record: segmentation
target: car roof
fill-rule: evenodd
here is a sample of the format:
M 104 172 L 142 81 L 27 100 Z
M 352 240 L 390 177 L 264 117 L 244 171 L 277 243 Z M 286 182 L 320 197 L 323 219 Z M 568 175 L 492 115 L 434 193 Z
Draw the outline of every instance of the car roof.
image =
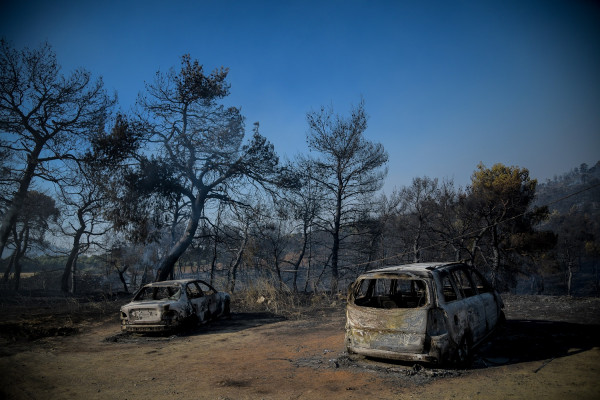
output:
M 381 268 L 369 271 L 361 275 L 359 278 L 366 278 L 373 277 L 378 275 L 395 274 L 403 273 L 408 274 L 413 274 L 421 276 L 425 276 L 430 275 L 431 271 L 437 270 L 448 267 L 458 265 L 464 265 L 463 263 L 457 262 L 424 262 L 422 263 L 414 263 Z
M 171 280 L 154 282 L 144 285 L 144 287 L 154 287 L 171 286 L 184 285 L 191 282 L 204 282 L 198 279 L 179 279 L 177 280 Z

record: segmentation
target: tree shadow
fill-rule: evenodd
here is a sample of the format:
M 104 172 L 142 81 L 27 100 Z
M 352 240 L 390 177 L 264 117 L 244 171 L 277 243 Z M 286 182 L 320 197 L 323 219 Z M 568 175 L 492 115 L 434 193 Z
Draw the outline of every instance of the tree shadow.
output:
M 123 332 L 105 338 L 105 341 L 112 342 L 167 341 L 181 337 L 190 337 L 220 333 L 236 333 L 248 329 L 278 322 L 285 320 L 284 317 L 268 312 L 244 312 L 240 313 L 232 313 L 229 318 L 221 317 L 215 320 L 211 320 L 205 323 L 193 326 L 183 326 L 174 331 L 160 332 L 131 333 Z
M 494 336 L 480 346 L 477 350 L 472 368 L 484 368 L 492 366 L 513 364 L 532 361 L 549 360 L 575 354 L 600 346 L 600 325 L 588 325 L 563 322 L 539 320 L 507 320 L 505 324 L 500 327 Z
M 256 327 L 274 323 L 284 321 L 285 317 L 268 312 L 242 312 L 238 313 L 232 313 L 230 317 L 221 317 L 215 320 L 212 320 L 200 325 L 192 327 L 183 331 L 178 335 L 185 336 L 195 336 L 218 333 L 233 333 Z

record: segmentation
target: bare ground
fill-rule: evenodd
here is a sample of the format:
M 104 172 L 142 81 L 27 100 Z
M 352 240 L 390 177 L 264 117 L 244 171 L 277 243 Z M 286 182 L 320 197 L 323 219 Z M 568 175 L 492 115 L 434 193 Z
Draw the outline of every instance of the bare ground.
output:
M 267 312 L 235 312 L 231 319 L 215 321 L 189 331 L 169 336 L 126 335 L 119 332 L 118 307 L 123 300 L 81 302 L 44 300 L 3 302 L 0 324 L 0 398 L 13 399 L 340 399 L 524 399 L 536 398 L 557 399 L 600 399 L 600 299 L 534 296 L 505 296 L 507 323 L 494 338 L 478 350 L 473 367 L 467 370 L 440 369 L 419 365 L 386 362 L 347 355 L 343 347 L 344 325 L 343 303 L 314 310 L 296 319 L 286 319 Z

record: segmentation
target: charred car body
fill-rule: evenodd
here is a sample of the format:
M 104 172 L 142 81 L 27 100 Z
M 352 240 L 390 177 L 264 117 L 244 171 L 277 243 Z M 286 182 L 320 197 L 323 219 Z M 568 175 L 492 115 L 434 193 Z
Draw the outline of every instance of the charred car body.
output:
M 504 318 L 502 301 L 499 295 L 478 271 L 464 263 L 419 263 L 374 270 L 362 275 L 350 286 L 346 314 L 346 345 L 348 352 L 374 357 L 406 361 L 416 361 L 436 364 L 453 363 L 464 366 L 470 362 L 472 350 L 488 336 Z
M 150 283 L 144 286 L 135 294 L 131 302 L 121 307 L 120 313 L 122 330 L 129 332 L 152 332 L 171 331 L 185 324 L 195 324 L 199 322 L 204 322 L 222 315 L 228 316 L 230 312 L 230 297 L 228 293 L 218 291 L 204 281 L 192 279 L 185 279 Z

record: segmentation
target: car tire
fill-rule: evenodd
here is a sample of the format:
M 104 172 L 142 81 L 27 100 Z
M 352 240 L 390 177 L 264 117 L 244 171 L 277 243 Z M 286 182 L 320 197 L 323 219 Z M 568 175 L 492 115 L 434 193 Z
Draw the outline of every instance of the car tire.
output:
M 462 368 L 466 368 L 470 367 L 473 361 L 472 342 L 469 335 L 465 334 L 462 338 L 457 347 L 455 351 L 454 360 L 457 367 Z
M 500 313 L 498 319 L 498 326 L 501 327 L 506 325 L 506 316 L 504 312 L 505 311 L 500 311 Z
M 194 313 L 188 319 L 188 324 L 190 327 L 194 327 L 198 326 L 200 321 L 198 316 Z
M 225 318 L 231 318 L 230 303 L 230 301 L 228 300 L 225 302 L 223 314 Z

